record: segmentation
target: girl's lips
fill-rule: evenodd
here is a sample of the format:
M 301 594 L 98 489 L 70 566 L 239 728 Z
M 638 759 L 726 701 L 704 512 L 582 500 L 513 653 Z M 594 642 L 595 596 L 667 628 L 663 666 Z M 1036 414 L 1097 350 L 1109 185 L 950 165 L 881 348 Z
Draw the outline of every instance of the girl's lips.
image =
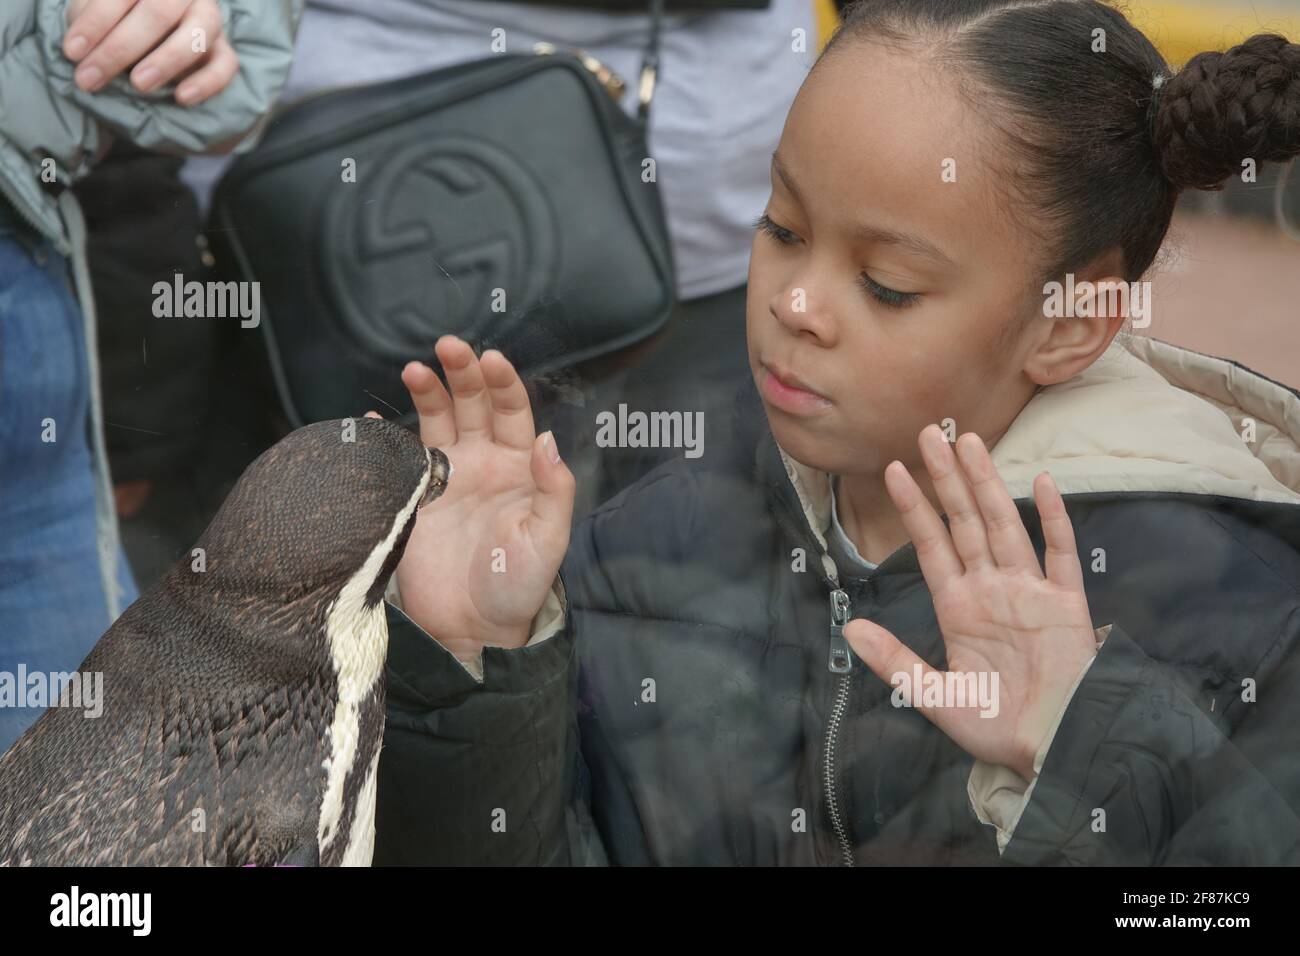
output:
M 827 399 L 817 393 L 788 384 L 780 379 L 767 365 L 761 365 L 760 387 L 764 397 L 773 405 L 785 411 L 795 414 L 811 414 L 830 407 L 832 403 Z

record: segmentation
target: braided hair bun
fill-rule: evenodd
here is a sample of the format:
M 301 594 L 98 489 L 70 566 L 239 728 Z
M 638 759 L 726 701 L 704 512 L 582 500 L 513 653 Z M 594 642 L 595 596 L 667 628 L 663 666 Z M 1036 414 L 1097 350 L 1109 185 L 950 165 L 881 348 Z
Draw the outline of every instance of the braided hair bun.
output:
M 1300 46 L 1277 34 L 1258 34 L 1224 52 L 1202 52 L 1191 59 L 1181 70 L 1158 86 L 1152 135 L 1163 173 L 1177 189 L 1221 190 L 1226 179 L 1240 173 L 1247 158 L 1257 163 L 1286 161 L 1300 154 Z

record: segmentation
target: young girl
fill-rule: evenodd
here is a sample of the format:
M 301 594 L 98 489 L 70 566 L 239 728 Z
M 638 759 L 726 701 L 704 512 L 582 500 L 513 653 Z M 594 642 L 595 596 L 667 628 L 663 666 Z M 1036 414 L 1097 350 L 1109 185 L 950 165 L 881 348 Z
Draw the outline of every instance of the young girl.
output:
M 755 235 L 749 276 L 746 338 L 755 387 L 738 397 L 732 422 L 706 421 L 705 455 L 659 468 L 569 531 L 574 485 L 549 433 L 536 438 L 525 388 L 504 356 L 446 337 L 436 347 L 451 393 L 424 364 L 404 370 L 426 443 L 444 449 L 456 469 L 446 496 L 422 513 L 396 577 L 405 613 L 391 612 L 388 731 L 380 767 L 376 862 L 664 862 L 669 864 L 1300 863 L 1300 397 L 1235 364 L 1120 332 L 1139 299 L 1108 296 L 1099 282 L 1138 283 L 1160 248 L 1181 188 L 1216 188 L 1248 159 L 1279 162 L 1300 153 L 1300 46 L 1262 34 L 1225 53 L 1202 53 L 1176 74 L 1120 13 L 1094 0 L 864 0 L 854 6 L 797 95 L 772 161 L 772 193 Z M 1049 307 L 1049 282 L 1083 290 L 1063 317 Z

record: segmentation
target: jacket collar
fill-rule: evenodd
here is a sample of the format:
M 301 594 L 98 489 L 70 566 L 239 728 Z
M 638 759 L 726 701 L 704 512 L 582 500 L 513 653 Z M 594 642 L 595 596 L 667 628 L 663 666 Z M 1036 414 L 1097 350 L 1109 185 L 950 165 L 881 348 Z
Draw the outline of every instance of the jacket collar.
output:
M 1013 498 L 1030 503 L 1033 477 L 1047 469 L 1064 495 L 1158 493 L 1215 496 L 1300 508 L 1300 393 L 1237 364 L 1149 338 L 1121 333 L 1093 365 L 1069 381 L 1042 389 L 1031 399 L 990 453 Z M 752 386 L 744 394 L 756 407 L 763 426 L 755 448 L 758 473 L 799 522 L 816 541 L 827 576 L 837 579 L 825 537 L 830 524 L 830 475 L 793 459 L 774 440 Z M 914 551 L 909 544 L 881 563 L 879 572 L 916 569 Z

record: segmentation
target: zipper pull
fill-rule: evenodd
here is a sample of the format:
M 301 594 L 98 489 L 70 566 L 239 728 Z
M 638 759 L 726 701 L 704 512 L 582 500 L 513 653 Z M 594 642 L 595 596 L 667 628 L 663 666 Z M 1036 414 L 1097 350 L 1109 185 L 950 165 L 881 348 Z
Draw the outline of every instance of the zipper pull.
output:
M 851 604 L 849 596 L 843 589 L 837 588 L 830 593 L 831 607 L 831 640 L 829 658 L 829 670 L 834 673 L 841 674 L 850 672 L 852 667 L 852 656 L 850 647 L 843 634 L 844 626 L 849 622 L 851 614 Z

